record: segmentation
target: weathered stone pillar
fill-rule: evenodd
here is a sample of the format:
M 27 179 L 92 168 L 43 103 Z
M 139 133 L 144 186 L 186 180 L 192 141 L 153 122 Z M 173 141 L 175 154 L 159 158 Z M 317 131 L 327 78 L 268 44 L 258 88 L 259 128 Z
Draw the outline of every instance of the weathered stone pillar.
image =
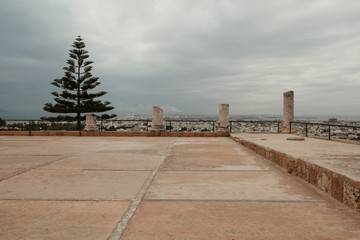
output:
M 94 116 L 90 114 L 86 114 L 86 119 L 85 126 L 84 130 L 87 131 L 97 131 L 99 130 L 96 123 L 96 116 Z
M 219 104 L 219 119 L 218 132 L 229 132 L 229 104 Z
M 163 110 L 160 108 L 156 106 L 153 106 L 153 111 L 152 115 L 153 119 L 152 126 L 152 131 L 164 131 L 163 120 Z
M 293 91 L 290 91 L 283 93 L 283 127 L 282 131 L 283 133 L 287 133 L 290 132 L 290 121 L 291 123 L 294 119 L 294 93 Z

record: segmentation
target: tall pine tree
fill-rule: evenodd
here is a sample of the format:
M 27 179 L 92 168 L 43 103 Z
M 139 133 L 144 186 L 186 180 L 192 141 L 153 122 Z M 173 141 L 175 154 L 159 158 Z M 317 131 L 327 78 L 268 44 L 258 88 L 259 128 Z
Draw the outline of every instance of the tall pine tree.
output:
M 114 109 L 114 107 L 110 106 L 111 103 L 107 101 L 94 100 L 104 95 L 108 92 L 103 91 L 95 93 L 88 92 L 100 84 L 98 81 L 99 77 L 93 77 L 91 73 L 93 61 L 84 61 L 89 58 L 88 51 L 85 50 L 85 44 L 82 38 L 78 36 L 72 45 L 73 49 L 69 51 L 70 60 L 69 58 L 67 61 L 68 66 L 63 68 L 65 71 L 65 76 L 59 79 L 55 79 L 51 84 L 61 89 L 63 89 L 62 92 L 52 92 L 56 104 L 46 103 L 43 109 L 48 112 L 66 114 L 73 114 L 71 115 L 60 115 L 56 117 L 45 118 L 49 120 L 70 121 L 77 121 L 77 129 L 80 130 L 80 122 L 86 117 L 81 114 L 88 113 L 94 113 L 105 112 Z M 117 115 L 109 115 L 105 114 L 101 117 L 106 118 L 114 117 Z

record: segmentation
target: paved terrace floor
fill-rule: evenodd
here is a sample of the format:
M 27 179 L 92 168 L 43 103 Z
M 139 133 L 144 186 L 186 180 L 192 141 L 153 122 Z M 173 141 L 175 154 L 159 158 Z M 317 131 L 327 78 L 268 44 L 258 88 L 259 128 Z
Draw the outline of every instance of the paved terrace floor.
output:
M 13 137 L 0 136 L 0 239 L 142 239 L 243 239 L 295 239 L 360 239 L 360 214 L 337 201 L 313 186 L 288 174 L 283 170 L 228 138 L 192 138 L 106 137 Z

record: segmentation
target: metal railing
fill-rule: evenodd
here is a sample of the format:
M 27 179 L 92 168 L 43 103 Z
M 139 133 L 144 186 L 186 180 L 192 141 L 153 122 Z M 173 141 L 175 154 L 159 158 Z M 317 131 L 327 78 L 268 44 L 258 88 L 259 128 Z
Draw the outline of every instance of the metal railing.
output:
M 15 120 L 6 120 L 6 127 L 0 127 L 0 131 L 29 131 L 29 135 L 31 135 L 31 131 L 77 131 L 76 121 L 70 122 L 62 121 L 64 122 L 59 122 L 44 120 L 37 120 L 17 119 Z M 205 120 L 201 119 L 165 119 L 164 124 L 165 130 L 170 132 L 175 131 L 191 131 L 216 132 L 218 128 L 218 121 L 214 119 Z M 122 119 L 112 120 L 98 119 L 97 124 L 100 131 L 150 131 L 152 119 Z M 236 120 L 231 120 L 229 123 L 229 128 L 230 132 L 280 132 L 281 128 L 280 121 L 258 121 Z M 81 120 L 81 129 L 85 127 L 85 122 Z
M 214 132 L 218 129 L 216 124 L 217 120 L 195 120 L 179 119 L 173 120 L 167 119 L 169 120 L 165 120 L 165 129 L 170 132 L 175 130 L 176 131 L 203 131 L 201 132 L 210 131 Z
M 290 134 L 300 130 L 303 134 L 305 131 L 305 136 L 308 137 L 309 132 L 316 136 L 318 136 L 327 137 L 330 141 L 332 136 L 339 138 L 348 139 L 350 138 L 352 140 L 360 139 L 360 125 L 356 125 L 336 124 L 328 123 L 302 122 L 290 122 Z M 301 127 L 295 127 L 299 125 L 303 126 Z M 320 126 L 325 126 L 322 128 L 318 127 Z M 351 138 L 347 136 L 351 135 Z
M 264 121 L 238 120 L 231 120 L 230 122 L 229 120 L 230 126 L 230 132 L 275 132 L 280 133 L 282 129 L 282 121 Z
M 0 131 L 28 131 L 28 135 L 30 136 L 32 135 L 32 131 L 47 131 L 45 130 L 52 131 L 77 131 L 77 122 L 58 122 L 43 120 L 38 120 L 18 119 L 9 119 L 5 120 L 6 124 L 5 126 L 0 126 Z M 81 124 L 81 128 L 83 128 L 85 124 L 84 125 L 84 121 L 82 121 Z M 79 134 L 81 135 L 81 131 Z
M 297 133 L 304 134 L 307 138 L 309 134 L 322 137 L 327 137 L 327 139 L 336 138 L 355 140 L 360 140 L 360 123 L 354 123 L 353 125 L 319 122 L 304 122 L 294 121 L 290 123 L 290 133 Z M 31 136 L 33 131 L 77 131 L 76 122 L 55 122 L 44 120 L 6 120 L 6 126 L 0 127 L 0 131 L 28 131 L 28 135 Z M 198 132 L 203 131 L 216 132 L 218 127 L 218 121 L 213 119 L 209 120 L 195 119 L 165 119 L 164 124 L 165 130 L 170 132 L 175 131 L 185 131 L 190 132 L 194 131 Z M 108 120 L 98 119 L 97 124 L 100 131 L 150 131 L 152 119 L 130 119 Z M 238 132 L 265 132 L 280 133 L 282 130 L 282 121 L 266 121 L 236 120 L 229 120 L 229 130 L 231 133 Z M 84 129 L 85 122 L 81 121 L 81 129 Z M 78 134 L 81 135 L 81 130 Z
M 148 123 L 153 121 L 150 119 L 138 119 L 134 120 L 128 119 L 110 120 L 106 120 L 100 119 L 97 122 L 100 131 L 149 131 L 149 127 L 151 127 L 152 126 Z

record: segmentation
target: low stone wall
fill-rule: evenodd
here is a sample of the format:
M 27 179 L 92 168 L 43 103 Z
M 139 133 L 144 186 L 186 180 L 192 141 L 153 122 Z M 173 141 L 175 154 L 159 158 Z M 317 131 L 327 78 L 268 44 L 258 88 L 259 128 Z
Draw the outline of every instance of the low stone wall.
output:
M 145 132 L 116 132 L 106 131 L 102 132 L 98 131 L 81 131 L 81 136 L 119 136 L 119 137 L 123 136 L 130 137 L 142 136 L 147 137 L 229 137 L 231 134 L 224 132 L 155 132 L 151 131 Z M 80 135 L 79 131 L 31 131 L 31 136 L 78 136 Z M 29 131 L 0 131 L 0 136 L 29 136 Z
M 284 169 L 289 173 L 302 179 L 314 185 L 323 191 L 327 192 L 333 197 L 346 205 L 359 211 L 360 213 L 360 182 L 354 180 L 323 167 L 317 165 L 289 155 L 245 140 L 234 137 L 230 137 L 235 141 L 243 145 L 258 154 L 270 160 Z
M 29 135 L 29 131 L 0 131 L 0 137 L 1 135 L 6 136 L 27 136 Z

